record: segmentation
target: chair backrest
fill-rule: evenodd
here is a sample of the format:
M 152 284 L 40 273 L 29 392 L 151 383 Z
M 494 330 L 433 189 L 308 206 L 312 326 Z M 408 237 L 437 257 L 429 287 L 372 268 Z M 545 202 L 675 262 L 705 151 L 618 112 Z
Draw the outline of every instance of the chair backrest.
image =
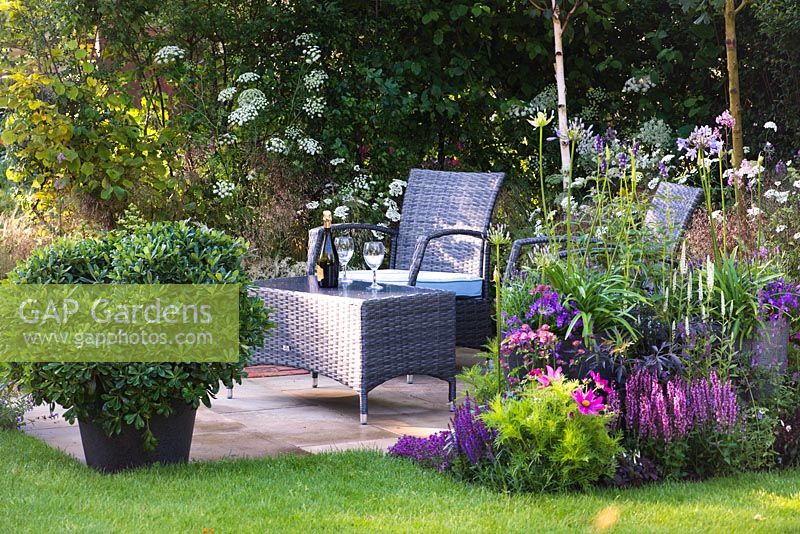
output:
M 404 200 L 395 256 L 395 268 L 406 269 L 410 267 L 418 237 L 437 231 L 451 229 L 465 229 L 483 232 L 488 231 L 497 197 L 504 178 L 504 173 L 457 172 L 412 169 L 410 174 Z M 486 252 L 485 242 L 479 239 L 463 236 L 447 236 L 432 241 L 426 251 L 421 270 L 448 272 L 459 272 L 478 275 L 483 275 Z
M 660 235 L 665 236 L 669 252 L 673 254 L 684 233 L 690 224 L 694 212 L 701 202 L 703 195 L 703 189 L 666 182 L 661 182 L 658 187 L 645 217 L 645 223 Z

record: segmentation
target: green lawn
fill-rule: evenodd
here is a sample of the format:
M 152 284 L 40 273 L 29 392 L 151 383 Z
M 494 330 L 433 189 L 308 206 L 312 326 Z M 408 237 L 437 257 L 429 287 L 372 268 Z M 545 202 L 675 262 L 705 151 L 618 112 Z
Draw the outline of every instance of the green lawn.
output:
M 421 470 L 406 462 L 373 453 L 347 453 L 315 456 L 205 463 L 130 472 L 112 476 L 101 475 L 35 439 L 18 432 L 0 431 L 0 531 L 5 532 L 198 532 L 209 532 L 324 531 L 593 532 L 599 523 L 613 524 L 608 532 L 800 532 L 800 470 L 738 476 L 701 483 L 664 484 L 636 490 L 562 494 L 503 496 L 481 488 L 461 485 L 444 476 Z

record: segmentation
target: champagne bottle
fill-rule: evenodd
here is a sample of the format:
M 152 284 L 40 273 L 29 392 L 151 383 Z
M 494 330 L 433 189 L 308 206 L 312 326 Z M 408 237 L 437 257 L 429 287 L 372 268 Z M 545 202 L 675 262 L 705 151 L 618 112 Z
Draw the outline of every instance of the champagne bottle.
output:
M 331 231 L 332 217 L 331 212 L 327 210 L 323 212 L 323 224 L 324 228 L 322 244 L 319 256 L 316 263 L 316 277 L 320 288 L 334 288 L 338 287 L 339 273 L 339 260 L 332 235 Z

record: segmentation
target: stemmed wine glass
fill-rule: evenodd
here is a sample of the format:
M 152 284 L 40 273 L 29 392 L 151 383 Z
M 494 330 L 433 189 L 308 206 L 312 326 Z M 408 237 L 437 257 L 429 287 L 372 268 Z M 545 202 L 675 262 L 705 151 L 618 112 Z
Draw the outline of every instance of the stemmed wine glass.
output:
M 371 241 L 364 244 L 363 249 L 364 260 L 373 272 L 373 283 L 367 288 L 374 290 L 380 290 L 384 288 L 381 285 L 377 284 L 377 270 L 383 262 L 385 254 L 385 248 L 383 243 L 379 241 Z
M 338 253 L 339 260 L 343 273 L 342 277 L 339 281 L 341 285 L 346 286 L 352 283 L 351 279 L 347 278 L 347 266 L 354 254 L 354 239 L 348 236 L 340 236 L 335 238 L 334 242 Z

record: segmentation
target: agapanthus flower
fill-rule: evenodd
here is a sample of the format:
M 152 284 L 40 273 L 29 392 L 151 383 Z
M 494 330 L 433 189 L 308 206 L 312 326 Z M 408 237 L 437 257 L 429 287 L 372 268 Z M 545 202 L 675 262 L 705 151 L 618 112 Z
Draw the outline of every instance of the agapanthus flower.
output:
M 719 130 L 710 128 L 709 126 L 697 126 L 687 139 L 679 138 L 677 142 L 678 149 L 686 152 L 687 157 L 692 160 L 698 160 L 698 152 L 702 152 L 705 157 L 718 155 L 723 146 Z
M 764 129 L 770 129 L 776 132 L 778 128 L 776 123 L 772 121 L 769 121 L 764 124 Z
M 782 277 L 770 282 L 762 289 L 758 292 L 759 308 L 759 312 L 762 317 L 775 321 L 783 317 L 790 317 L 800 309 L 800 287 L 796 284 L 787 281 Z
M 593 390 L 584 391 L 583 389 L 577 389 L 572 392 L 572 396 L 578 406 L 578 410 L 585 415 L 598 415 L 598 413 L 606 408 L 601 397 L 596 395 Z
M 553 120 L 553 116 L 552 114 L 548 116 L 544 111 L 537 111 L 536 116 L 529 122 L 536 128 L 543 128 L 549 124 Z

